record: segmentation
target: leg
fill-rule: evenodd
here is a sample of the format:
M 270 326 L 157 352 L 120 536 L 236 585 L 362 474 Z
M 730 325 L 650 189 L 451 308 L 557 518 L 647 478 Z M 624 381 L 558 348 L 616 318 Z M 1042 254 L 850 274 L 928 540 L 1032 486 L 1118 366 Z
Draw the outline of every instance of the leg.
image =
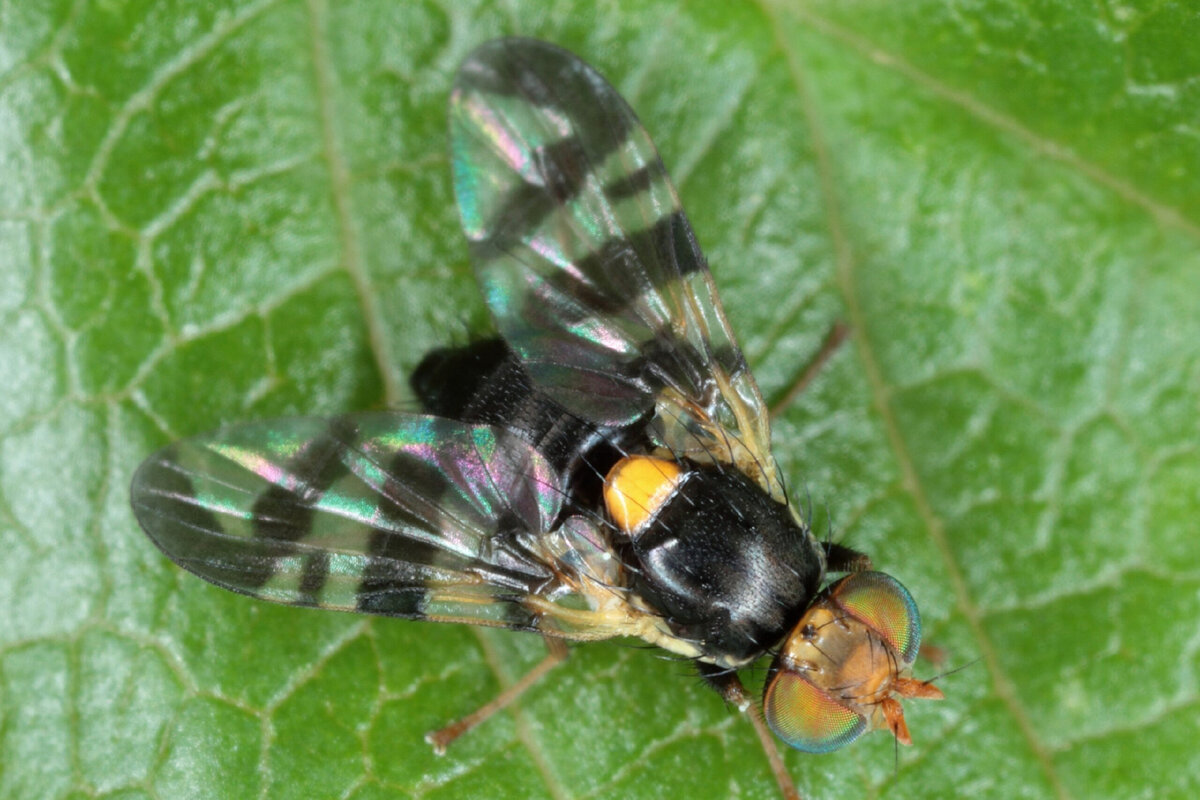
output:
M 778 401 L 772 404 L 769 414 L 773 417 L 789 406 L 798 395 L 803 392 L 832 356 L 836 352 L 849 336 L 850 330 L 846 323 L 838 322 L 830 329 L 823 341 L 820 349 L 809 362 L 799 377 Z
M 437 755 L 444 755 L 447 746 L 463 734 L 485 721 L 491 716 L 507 707 L 552 669 L 567 658 L 569 651 L 562 639 L 545 637 L 548 652 L 545 658 L 535 666 L 519 680 L 504 690 L 495 698 L 472 713 L 438 730 L 427 734 L 425 738 Z
M 870 570 L 872 566 L 869 556 L 854 549 L 843 545 L 831 542 L 825 542 L 823 546 L 826 552 L 827 562 L 827 567 L 830 572 L 858 572 Z
M 697 662 L 701 677 L 730 704 L 748 716 L 763 749 L 784 800 L 802 800 L 794 783 L 784 764 L 773 733 L 765 723 L 754 699 L 746 690 L 735 672 L 721 669 L 712 665 Z

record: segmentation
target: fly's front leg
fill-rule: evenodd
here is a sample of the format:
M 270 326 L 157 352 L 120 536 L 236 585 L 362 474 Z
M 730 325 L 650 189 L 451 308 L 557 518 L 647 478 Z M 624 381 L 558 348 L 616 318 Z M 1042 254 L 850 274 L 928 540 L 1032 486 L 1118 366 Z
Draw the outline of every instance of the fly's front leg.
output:
M 824 542 L 823 546 L 826 552 L 827 569 L 831 572 L 845 572 L 850 573 L 868 571 L 872 568 L 871 559 L 865 554 L 847 546 L 831 542 Z
M 447 747 L 459 737 L 516 701 L 525 691 L 535 684 L 547 673 L 567 658 L 569 651 L 565 642 L 558 638 L 544 637 L 548 651 L 546 657 L 536 665 L 519 680 L 504 690 L 495 698 L 468 715 L 426 735 L 425 740 L 432 746 L 435 753 L 443 756 Z
M 746 690 L 736 672 L 701 662 L 697 662 L 698 669 L 705 682 L 722 696 L 726 702 L 747 715 L 763 749 L 784 800 L 802 800 L 793 780 L 787 770 L 778 748 L 776 738 L 763 719 L 755 698 Z

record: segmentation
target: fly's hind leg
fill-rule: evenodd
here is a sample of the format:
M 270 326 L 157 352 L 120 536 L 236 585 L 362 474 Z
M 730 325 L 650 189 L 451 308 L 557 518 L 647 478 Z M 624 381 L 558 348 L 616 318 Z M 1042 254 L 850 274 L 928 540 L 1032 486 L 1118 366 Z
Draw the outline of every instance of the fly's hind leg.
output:
M 803 392 L 833 355 L 849 337 L 850 329 L 845 323 L 839 321 L 832 326 L 822 343 L 820 348 L 801 372 L 799 376 L 778 399 L 771 402 L 769 412 L 772 418 L 790 405 L 794 399 Z
M 450 744 L 462 735 L 513 703 L 526 691 L 557 665 L 566 659 L 569 653 L 566 643 L 561 639 L 544 637 L 548 651 L 546 657 L 536 665 L 520 679 L 505 689 L 496 697 L 470 714 L 436 731 L 430 732 L 425 738 L 436 754 L 443 755 Z
M 760 742 L 784 800 L 802 800 L 793 780 L 786 768 L 773 733 L 766 724 L 755 700 L 742 684 L 736 672 L 700 662 L 696 662 L 701 676 L 706 683 L 721 695 L 726 702 L 747 715 Z

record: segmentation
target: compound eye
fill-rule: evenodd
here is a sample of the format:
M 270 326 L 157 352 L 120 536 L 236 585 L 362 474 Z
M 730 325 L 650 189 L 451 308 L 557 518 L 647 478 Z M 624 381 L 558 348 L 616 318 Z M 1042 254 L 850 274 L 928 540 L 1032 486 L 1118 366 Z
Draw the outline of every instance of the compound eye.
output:
M 844 610 L 874 630 L 894 650 L 903 668 L 915 662 L 920 647 L 921 633 L 920 617 L 914 600 L 905 587 L 889 575 L 877 572 L 863 572 L 849 575 L 833 588 L 832 596 Z
M 867 730 L 868 722 L 866 718 L 840 702 L 804 678 L 801 673 L 781 669 L 774 672 L 766 689 L 764 700 L 764 714 L 769 727 L 788 745 L 803 752 L 818 754 L 832 752 L 852 742 Z

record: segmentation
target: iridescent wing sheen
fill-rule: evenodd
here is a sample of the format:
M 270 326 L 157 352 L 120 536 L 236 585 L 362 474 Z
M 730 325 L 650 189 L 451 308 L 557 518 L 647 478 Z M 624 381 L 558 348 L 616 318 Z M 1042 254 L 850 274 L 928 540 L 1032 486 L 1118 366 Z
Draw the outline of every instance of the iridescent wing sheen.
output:
M 219 586 L 271 601 L 385 615 L 510 627 L 575 638 L 644 635 L 632 609 L 614 611 L 604 597 L 614 578 L 587 571 L 601 560 L 603 541 L 587 518 L 569 516 L 554 534 L 547 534 L 564 510 L 560 479 L 535 450 L 511 432 L 429 416 L 382 412 L 328 419 L 295 418 L 240 425 L 170 445 L 142 463 L 132 482 L 132 504 L 139 522 L 153 541 L 178 565 Z
M 762 397 L 724 316 L 708 267 L 654 145 L 625 101 L 596 71 L 566 50 L 528 39 L 501 39 L 479 46 L 460 68 L 450 103 L 451 141 L 456 195 L 478 277 L 498 328 L 542 392 L 578 416 L 603 426 L 623 426 L 648 414 L 660 445 L 678 455 L 735 464 L 782 502 L 783 485 L 770 452 L 769 424 Z

